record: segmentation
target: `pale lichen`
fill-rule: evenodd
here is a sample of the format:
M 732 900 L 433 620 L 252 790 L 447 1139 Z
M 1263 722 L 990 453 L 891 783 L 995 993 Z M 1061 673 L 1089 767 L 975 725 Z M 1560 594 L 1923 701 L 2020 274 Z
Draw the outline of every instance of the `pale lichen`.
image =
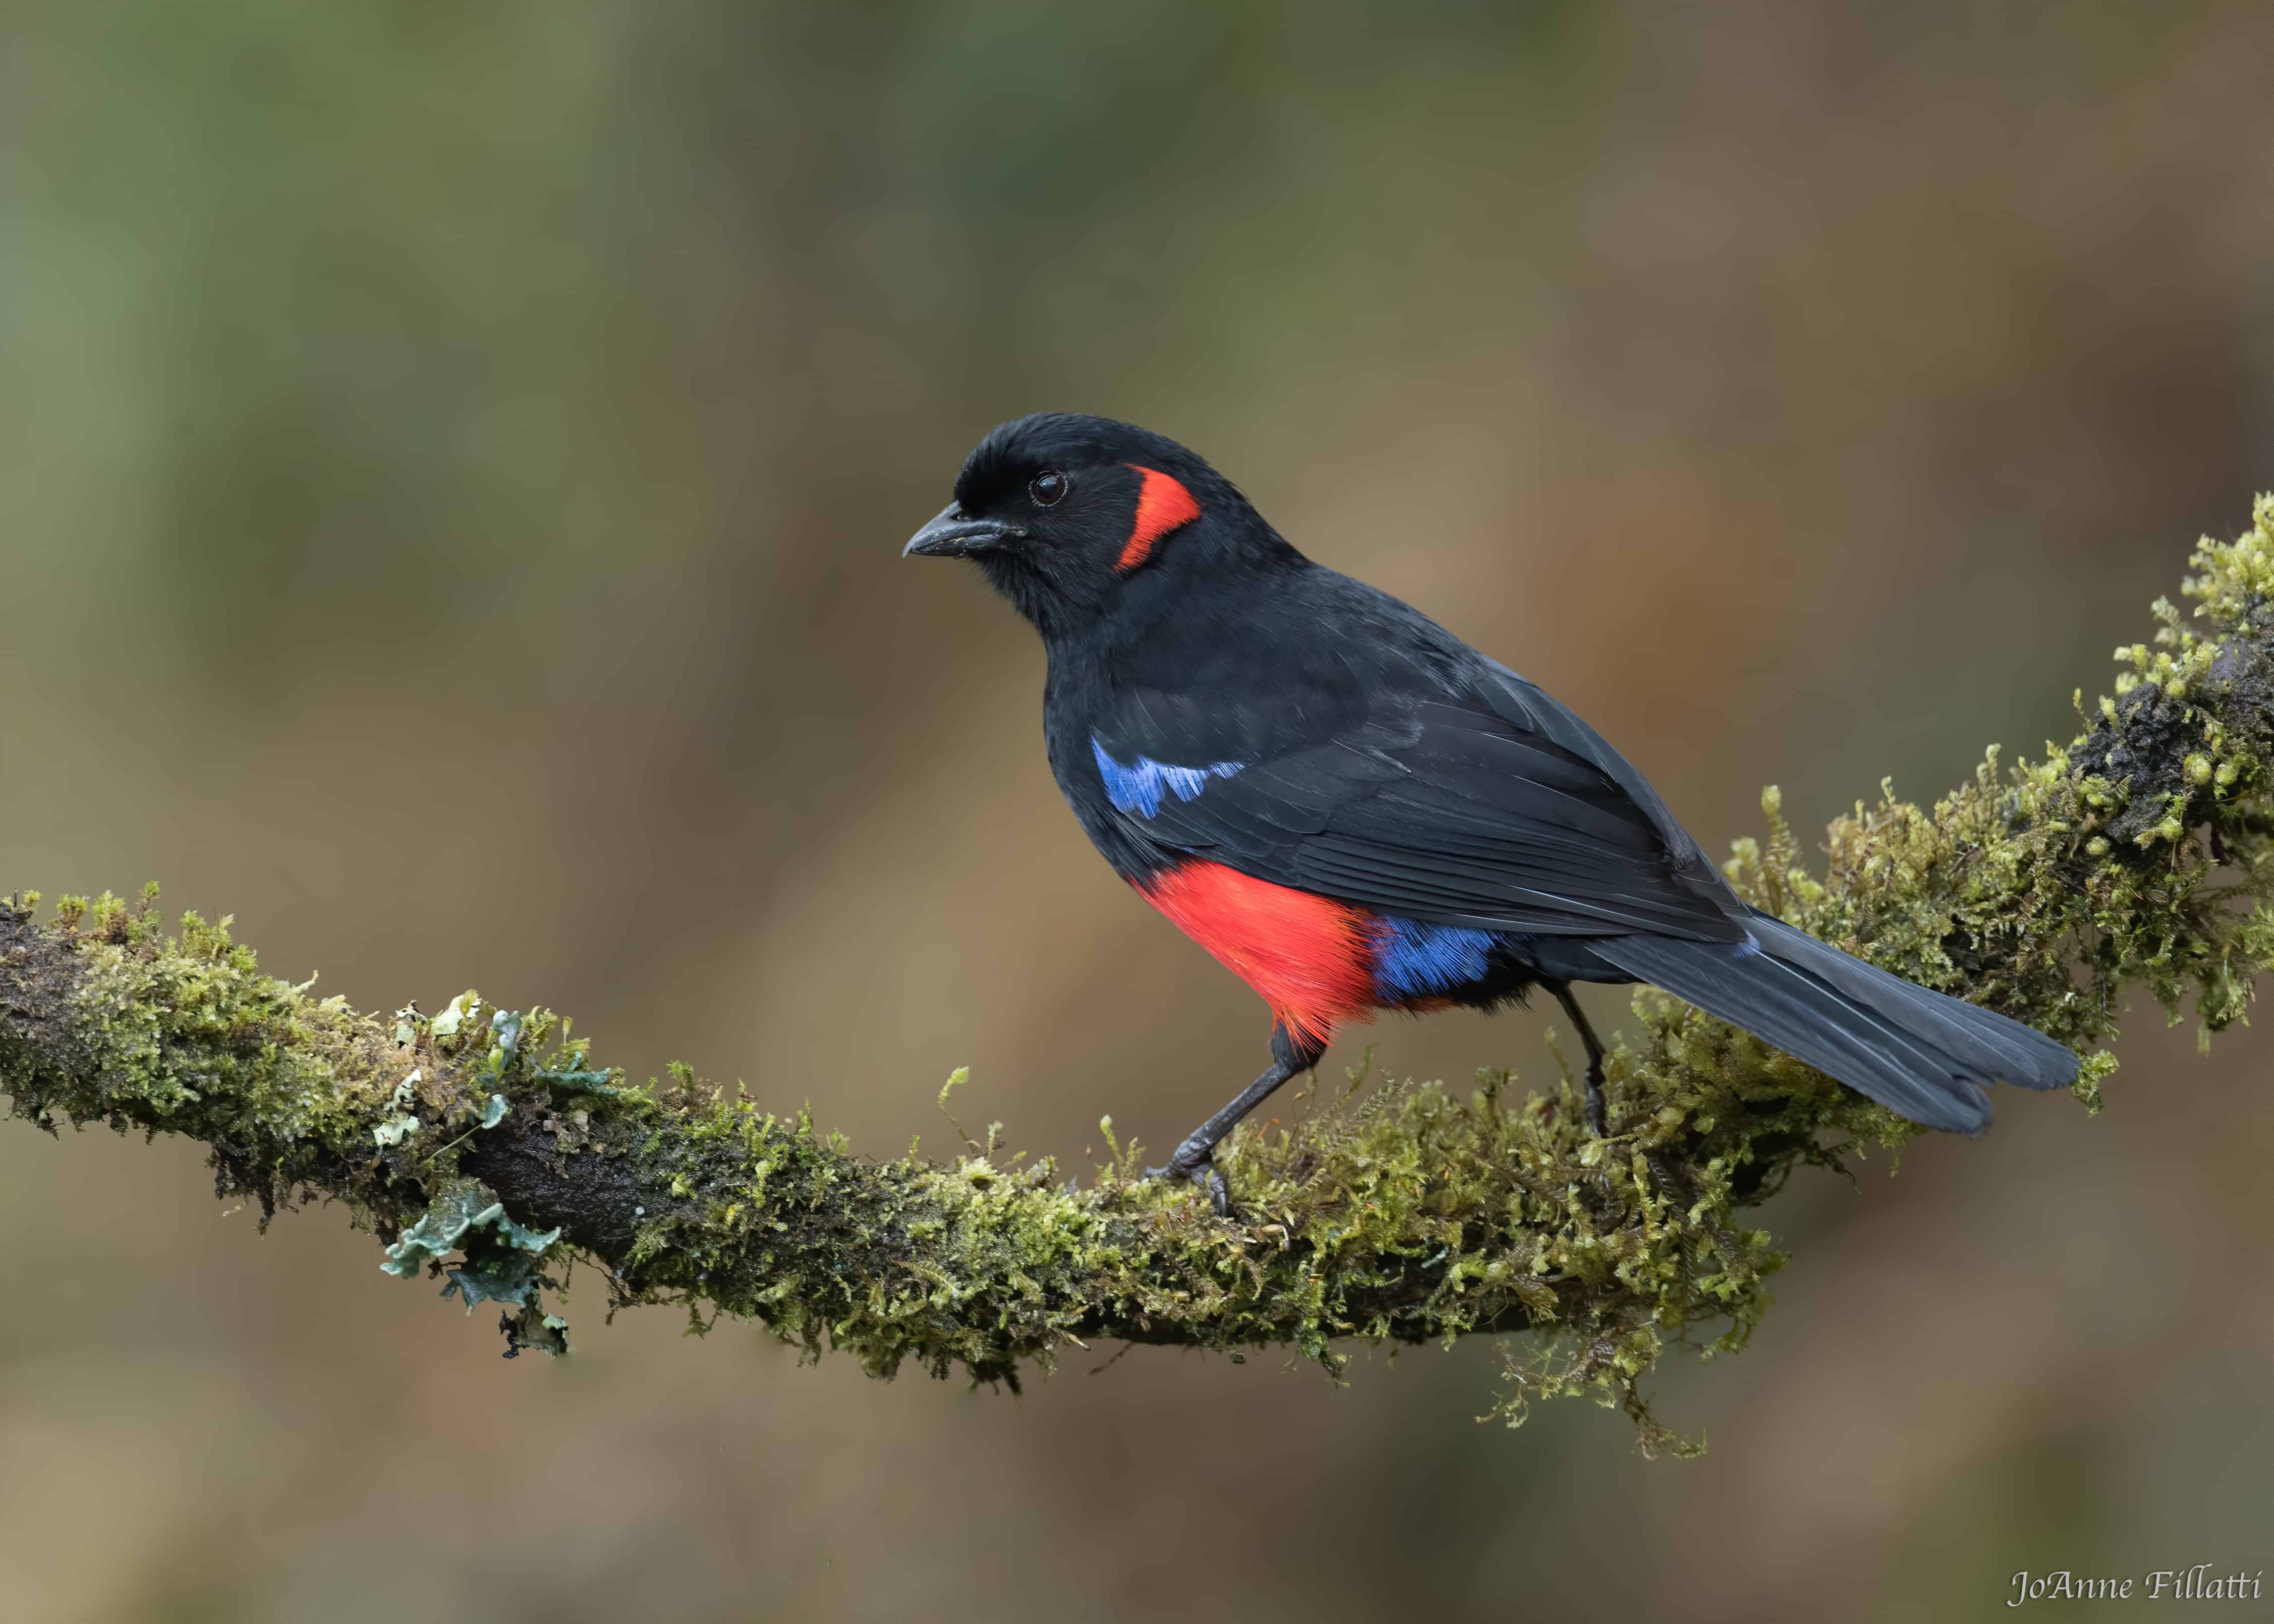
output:
M 813 1356 L 835 1347 L 885 1376 L 906 1363 L 1000 1381 L 1100 1337 L 1237 1350 L 1287 1345 L 1337 1371 L 1349 1339 L 1417 1342 L 1529 1327 L 1496 1413 L 1515 1423 L 1538 1397 L 1589 1394 L 1631 1412 L 1648 1447 L 1684 1447 L 1650 1418 L 1639 1386 L 1670 1342 L 1738 1349 L 1766 1311 L 1781 1253 L 1744 1216 L 1803 1165 L 1835 1166 L 1857 1147 L 1901 1147 L 1915 1127 L 1727 1025 L 1646 988 L 1635 996 L 1636 1032 L 1608 1057 L 1609 1137 L 1588 1134 L 1570 1078 L 1540 1095 L 1493 1071 L 1458 1093 L 1434 1085 L 1343 1095 L 1275 1130 L 1243 1130 L 1222 1153 L 1241 1212 L 1225 1222 L 1190 1191 L 1142 1181 L 1137 1146 L 1118 1146 L 1086 1186 L 1001 1150 L 996 1130 L 952 1162 L 862 1160 L 811 1124 L 704 1086 L 683 1065 L 642 1088 L 601 1066 L 549 1011 L 497 1010 L 469 990 L 430 1020 L 413 1005 L 382 1019 L 267 976 L 226 929 L 189 914 L 168 937 L 143 903 L 66 898 L 45 924 L 24 904 L 0 909 L 0 1084 L 19 1116 L 189 1135 L 210 1146 L 220 1186 L 263 1203 L 336 1198 L 385 1243 L 391 1273 L 448 1276 L 448 1293 L 504 1304 L 508 1350 L 565 1350 L 565 1327 L 539 1298 L 588 1259 L 612 1306 L 676 1302 L 699 1329 L 720 1313 L 756 1320 Z M 2248 535 L 2197 551 L 2193 623 L 2164 602 L 2155 644 L 2122 648 L 2116 694 L 2087 710 L 2082 737 L 2009 770 L 1997 753 L 1930 810 L 1883 793 L 1830 826 L 1823 876 L 1811 873 L 1773 790 L 1764 797 L 1766 839 L 1738 841 L 1727 871 L 1747 899 L 1905 976 L 1984 1002 L 2089 1051 L 2113 1035 L 2126 988 L 2142 983 L 2175 1019 L 2190 1000 L 2207 1035 L 2241 1018 L 2274 951 L 2274 815 L 2266 796 L 2274 733 L 2274 499 L 2260 499 Z M 2092 1108 L 2114 1061 L 2091 1052 L 2076 1093 Z

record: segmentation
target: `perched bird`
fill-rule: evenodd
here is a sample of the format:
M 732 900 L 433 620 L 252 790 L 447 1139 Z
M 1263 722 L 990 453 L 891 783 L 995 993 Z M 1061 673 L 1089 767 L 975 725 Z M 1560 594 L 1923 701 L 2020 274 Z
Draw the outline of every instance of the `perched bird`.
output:
M 1571 710 L 1397 598 L 1305 558 L 1201 458 L 1155 432 L 1098 417 L 1048 412 L 998 425 L 969 454 L 949 505 L 907 543 L 906 554 L 970 558 L 1041 634 L 1048 656 L 1043 726 L 1053 774 L 1094 845 L 1137 892 L 1254 989 L 1272 1010 L 1271 1065 L 1186 1138 L 1156 1174 L 1198 1180 L 1226 1203 L 1211 1154 L 1224 1134 L 1284 1082 L 1316 1064 L 1339 1026 L 1379 1011 L 1493 1006 L 1542 986 L 1559 1001 L 1586 1049 L 1589 1124 L 1605 1133 L 1601 1044 L 1570 992 L 1571 982 L 1653 983 L 1763 1039 L 1922 1125 L 1977 1135 L 1990 1124 L 1989 1081 L 2052 1089 L 2075 1080 L 2077 1056 L 2030 1027 L 1869 966 L 1743 902 L 1639 773 Z

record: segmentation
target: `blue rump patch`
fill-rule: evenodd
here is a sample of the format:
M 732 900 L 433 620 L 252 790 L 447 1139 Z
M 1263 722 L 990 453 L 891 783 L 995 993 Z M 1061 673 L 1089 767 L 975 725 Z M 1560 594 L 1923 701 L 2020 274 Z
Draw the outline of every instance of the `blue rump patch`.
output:
M 1110 801 L 1116 808 L 1150 819 L 1158 814 L 1164 790 L 1171 792 L 1181 801 L 1190 801 L 1199 795 L 1211 778 L 1229 778 L 1240 771 L 1245 763 L 1220 762 L 1199 768 L 1162 764 L 1141 756 L 1133 766 L 1124 767 L 1093 737 L 1093 752 Z
M 1442 996 L 1482 978 L 1488 969 L 1488 956 L 1495 939 L 1492 932 L 1385 915 L 1380 917 L 1383 930 L 1375 945 L 1374 973 L 1377 996 L 1389 1004 L 1420 997 Z

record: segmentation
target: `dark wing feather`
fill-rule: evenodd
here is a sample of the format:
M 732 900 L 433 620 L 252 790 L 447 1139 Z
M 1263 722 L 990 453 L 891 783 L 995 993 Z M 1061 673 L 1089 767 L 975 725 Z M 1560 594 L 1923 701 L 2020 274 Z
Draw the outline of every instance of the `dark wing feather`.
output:
M 1189 800 L 1165 795 L 1154 816 L 1120 813 L 1129 832 L 1154 846 L 1201 855 L 1261 878 L 1405 917 L 1527 934 L 1585 936 L 1642 930 L 1696 941 L 1737 942 L 1747 935 L 1738 903 L 1640 776 L 1576 717 L 1504 668 L 1486 663 L 1469 684 L 1379 687 L 1355 704 L 1282 702 L 1271 711 L 1209 701 L 1210 696 L 1126 688 L 1096 736 L 1116 760 L 1200 767 L 1239 761 L 1237 774 L 1212 778 Z

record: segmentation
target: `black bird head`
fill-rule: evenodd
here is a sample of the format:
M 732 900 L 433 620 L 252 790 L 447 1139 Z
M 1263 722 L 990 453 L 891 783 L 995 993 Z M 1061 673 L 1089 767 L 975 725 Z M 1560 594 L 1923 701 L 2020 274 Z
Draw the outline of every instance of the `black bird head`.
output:
M 1299 554 L 1272 530 L 1235 487 L 1195 455 L 1172 441 L 1132 425 L 1081 414 L 1039 413 L 997 426 L 970 453 L 956 481 L 954 501 L 915 534 L 903 551 L 909 555 L 969 557 L 1047 639 L 1072 635 L 1104 622 L 1147 617 L 1183 583 L 1302 563 Z

